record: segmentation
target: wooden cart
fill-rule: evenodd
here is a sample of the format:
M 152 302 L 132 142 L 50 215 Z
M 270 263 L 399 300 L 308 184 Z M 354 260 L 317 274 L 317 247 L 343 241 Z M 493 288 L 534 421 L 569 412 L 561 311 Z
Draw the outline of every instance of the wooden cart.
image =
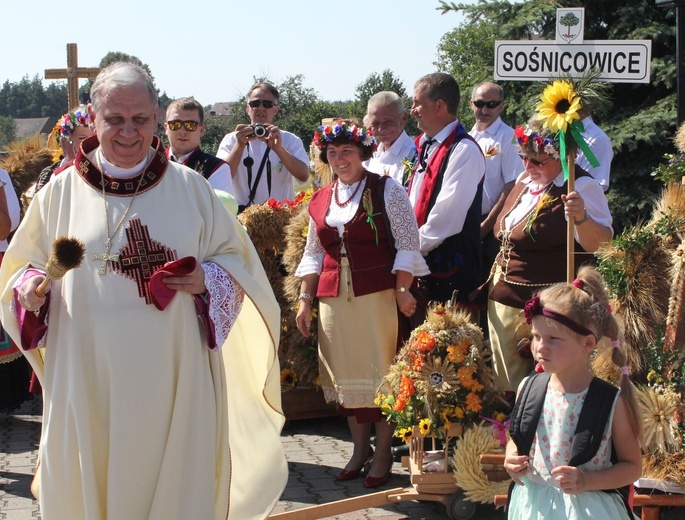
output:
M 468 501 L 457 485 L 453 471 L 449 466 L 449 453 L 455 442 L 456 438 L 462 434 L 462 425 L 452 425 L 448 431 L 441 448 L 438 448 L 438 441 L 433 437 L 427 438 L 421 435 L 418 428 L 414 428 L 409 456 L 403 459 L 403 465 L 409 469 L 411 486 L 407 488 L 396 488 L 352 498 L 271 515 L 269 519 L 281 519 L 314 520 L 359 510 L 412 500 L 440 502 L 446 506 L 447 515 L 450 520 L 469 520 L 476 517 L 478 504 Z M 427 473 L 423 471 L 424 457 L 427 442 L 434 451 L 440 451 L 444 466 L 443 471 Z M 506 473 L 494 466 L 490 466 L 494 475 L 500 479 L 509 478 Z

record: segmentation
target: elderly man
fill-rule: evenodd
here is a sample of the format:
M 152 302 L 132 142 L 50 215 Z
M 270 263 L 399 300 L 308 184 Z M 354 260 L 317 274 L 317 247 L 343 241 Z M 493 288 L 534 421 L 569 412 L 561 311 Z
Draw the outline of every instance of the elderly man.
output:
M 401 97 L 393 91 L 382 91 L 375 94 L 368 100 L 367 113 L 364 118 L 364 125 L 371 130 L 379 144 L 371 159 L 365 163 L 366 170 L 382 175 L 389 175 L 402 185 L 407 186 L 417 155 L 417 150 L 413 140 L 405 132 L 404 127 L 408 119 Z
M 234 193 L 241 211 L 253 204 L 261 204 L 272 198 L 281 201 L 294 198 L 294 179 L 300 182 L 306 182 L 309 177 L 309 159 L 300 138 L 279 128 L 272 123 L 279 110 L 279 94 L 277 89 L 269 83 L 261 82 L 253 86 L 248 93 L 246 109 L 251 121 L 251 125 L 237 124 L 235 131 L 225 136 L 220 144 L 217 156 L 229 163 L 233 175 Z
M 498 85 L 491 82 L 483 82 L 474 87 L 471 99 L 471 107 L 476 120 L 470 134 L 478 143 L 486 159 L 486 168 L 483 189 L 481 237 L 485 238 L 491 234 L 494 223 L 502 207 L 518 176 L 523 170 L 522 164 L 513 141 L 514 130 L 503 122 L 500 116 L 505 104 L 503 89 Z
M 167 108 L 164 126 L 169 142 L 166 153 L 169 160 L 183 164 L 198 172 L 207 179 L 213 188 L 231 194 L 233 193 L 233 185 L 230 167 L 226 162 L 201 150 L 200 141 L 206 130 L 204 123 L 204 110 L 201 104 L 193 98 L 181 98 L 171 102 Z
M 131 63 L 115 63 L 102 70 L 92 86 L 89 114 L 97 135 L 84 140 L 72 166 L 56 177 L 36 195 L 5 256 L 0 272 L 3 325 L 24 351 L 41 378 L 44 390 L 44 413 L 40 455 L 40 506 L 44 520 L 187 519 L 264 518 L 284 488 L 287 469 L 278 437 L 283 420 L 280 410 L 279 369 L 275 351 L 279 333 L 278 307 L 248 236 L 220 204 L 209 184 L 183 165 L 168 163 L 160 140 L 154 136 L 158 121 L 157 94 L 149 74 Z M 52 270 L 51 249 L 56 239 L 69 236 L 81 241 L 86 253 L 81 266 L 52 281 L 46 296 L 36 289 Z M 245 447 L 259 445 L 257 452 Z
M 485 161 L 478 145 L 468 134 L 456 117 L 460 99 L 459 86 L 453 77 L 444 73 L 434 73 L 420 78 L 415 85 L 411 113 L 424 133 L 416 140 L 419 151 L 418 163 L 409 188 L 409 195 L 419 227 L 420 247 L 432 273 L 421 279 L 419 285 L 426 289 L 431 300 L 446 301 L 457 291 L 457 301 L 467 305 L 471 304 L 471 294 L 479 285 L 481 278 L 480 222 Z

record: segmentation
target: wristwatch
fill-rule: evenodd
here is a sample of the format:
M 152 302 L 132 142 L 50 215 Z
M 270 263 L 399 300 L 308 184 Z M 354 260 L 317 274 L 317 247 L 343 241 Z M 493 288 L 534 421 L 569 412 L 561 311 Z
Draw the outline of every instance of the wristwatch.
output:
M 403 286 L 396 288 L 396 291 L 403 293 L 407 292 L 407 287 Z

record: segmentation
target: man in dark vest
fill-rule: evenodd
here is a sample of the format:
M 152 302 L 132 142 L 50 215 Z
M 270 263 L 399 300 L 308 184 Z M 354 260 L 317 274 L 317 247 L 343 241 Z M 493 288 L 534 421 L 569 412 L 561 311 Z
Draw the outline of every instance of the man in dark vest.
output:
M 485 172 L 485 159 L 478 144 L 470 137 L 456 116 L 460 98 L 459 85 L 451 75 L 442 73 L 433 73 L 420 78 L 415 85 L 411 113 L 424 133 L 415 140 L 419 156 L 413 176 L 410 182 L 409 195 L 419 226 L 420 248 L 432 273 L 420 279 L 419 286 L 424 288 L 430 300 L 448 302 L 456 291 L 457 301 L 476 310 L 471 296 L 481 282 L 481 260 L 480 227 L 483 179 Z
M 166 134 L 169 140 L 169 146 L 166 150 L 167 158 L 171 161 L 177 162 L 187 166 L 204 176 L 215 190 L 220 190 L 233 195 L 233 185 L 230 167 L 227 163 L 211 154 L 203 152 L 200 147 L 200 141 L 205 132 L 204 117 L 204 111 L 202 105 L 193 98 L 181 98 L 171 102 L 167 109 L 164 126 Z

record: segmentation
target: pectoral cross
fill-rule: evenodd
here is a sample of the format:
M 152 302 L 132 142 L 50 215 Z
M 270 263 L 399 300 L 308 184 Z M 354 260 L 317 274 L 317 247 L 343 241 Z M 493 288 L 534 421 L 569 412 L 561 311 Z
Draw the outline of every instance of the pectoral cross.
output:
M 99 254 L 93 253 L 91 257 L 92 260 L 98 260 L 102 261 L 102 265 L 98 268 L 98 274 L 102 276 L 106 275 L 108 262 L 119 261 L 120 254 L 110 255 L 112 244 L 109 239 L 105 241 L 105 247 L 104 252 Z
M 67 69 L 45 69 L 45 79 L 67 79 L 68 95 L 68 109 L 71 110 L 79 105 L 79 99 L 78 95 L 79 85 L 79 78 L 90 79 L 94 79 L 101 69 L 97 68 L 78 67 L 78 59 L 77 44 L 73 43 L 67 43 Z

